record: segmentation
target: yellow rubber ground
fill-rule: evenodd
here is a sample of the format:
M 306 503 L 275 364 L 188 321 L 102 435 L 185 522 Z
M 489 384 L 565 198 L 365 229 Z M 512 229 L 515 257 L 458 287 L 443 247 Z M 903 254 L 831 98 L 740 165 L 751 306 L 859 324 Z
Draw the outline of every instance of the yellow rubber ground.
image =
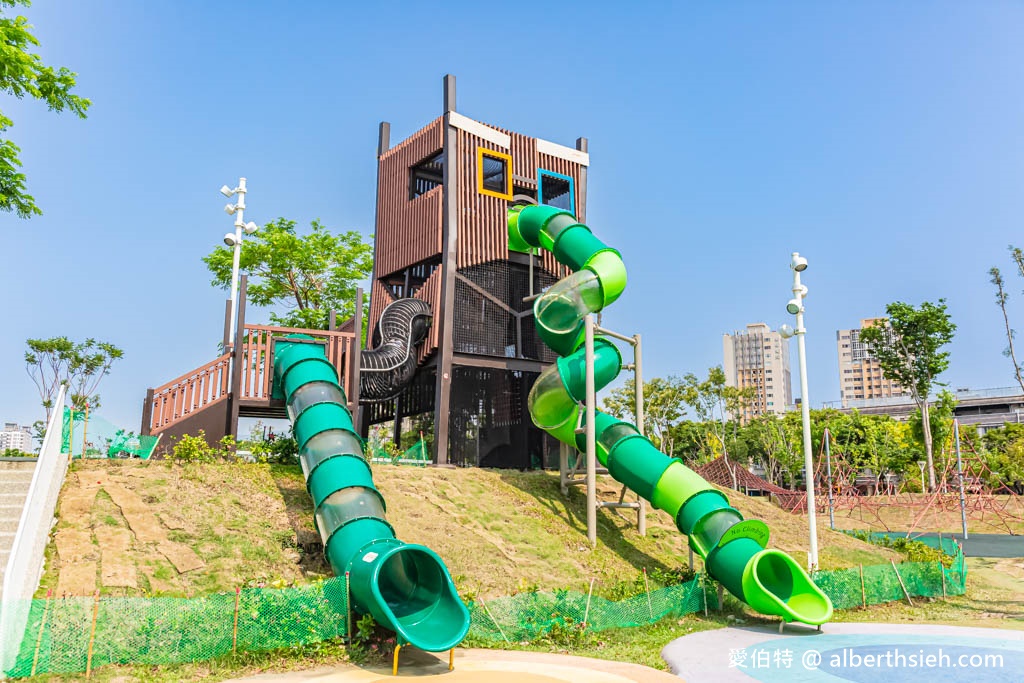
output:
M 401 652 L 398 677 L 392 677 L 390 667 L 362 668 L 346 665 L 329 669 L 261 675 L 236 680 L 227 683 L 251 682 L 272 683 L 294 682 L 311 683 L 386 683 L 397 679 L 414 678 L 418 681 L 444 681 L 448 683 L 607 683 L 681 683 L 682 679 L 665 672 L 638 665 L 572 656 L 541 653 L 492 650 L 456 650 L 455 669 L 449 672 L 447 653 L 431 654 L 410 649 Z

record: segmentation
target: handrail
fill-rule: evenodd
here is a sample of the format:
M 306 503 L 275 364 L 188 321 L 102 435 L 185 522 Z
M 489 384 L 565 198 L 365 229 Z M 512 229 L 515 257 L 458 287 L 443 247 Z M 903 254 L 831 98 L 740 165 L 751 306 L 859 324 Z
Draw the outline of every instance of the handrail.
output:
M 265 331 L 274 333 L 291 334 L 306 334 L 312 336 L 323 336 L 356 337 L 354 332 L 335 330 L 317 330 L 302 328 L 283 327 L 264 325 L 246 324 L 244 329 L 249 330 Z
M 347 396 L 355 395 L 346 359 L 359 348 L 355 333 L 350 331 L 310 329 L 247 324 L 236 342 L 241 348 L 240 386 L 239 399 L 265 401 L 270 401 L 272 378 L 274 339 L 287 334 L 306 334 L 324 342 L 326 357 L 337 369 Z M 150 433 L 156 434 L 208 406 L 226 399 L 231 392 L 230 369 L 233 362 L 233 352 L 229 352 L 152 390 L 149 423 Z
M 13 662 L 22 639 L 32 597 L 39 584 L 43 569 L 45 551 L 54 519 L 58 495 L 66 476 L 69 459 L 62 454 L 62 424 L 66 385 L 60 386 L 22 509 L 3 579 L 0 607 L 0 677 Z
M 186 373 L 181 376 L 154 389 L 153 388 L 154 395 L 158 395 L 180 383 L 193 377 L 207 370 L 216 364 L 230 360 L 231 354 L 227 353 L 204 365 L 196 369 Z

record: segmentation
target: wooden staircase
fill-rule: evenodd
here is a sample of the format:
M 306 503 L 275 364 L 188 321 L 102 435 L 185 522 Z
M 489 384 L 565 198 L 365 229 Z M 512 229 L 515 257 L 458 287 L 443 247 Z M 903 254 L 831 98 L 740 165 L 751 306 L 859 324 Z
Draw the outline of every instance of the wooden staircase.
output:
M 328 359 L 338 371 L 341 384 L 353 410 L 357 399 L 352 364 L 358 362 L 358 346 L 353 332 L 315 330 L 257 325 L 246 325 L 233 350 L 161 386 L 148 390 L 143 409 L 142 433 L 149 435 L 164 434 L 160 448 L 165 450 L 173 446 L 174 440 L 184 434 L 196 434 L 202 429 L 212 446 L 228 433 L 237 436 L 238 417 L 282 418 L 287 416 L 283 399 L 273 397 L 273 370 L 275 341 L 287 335 L 302 334 L 312 337 L 311 343 L 323 344 Z

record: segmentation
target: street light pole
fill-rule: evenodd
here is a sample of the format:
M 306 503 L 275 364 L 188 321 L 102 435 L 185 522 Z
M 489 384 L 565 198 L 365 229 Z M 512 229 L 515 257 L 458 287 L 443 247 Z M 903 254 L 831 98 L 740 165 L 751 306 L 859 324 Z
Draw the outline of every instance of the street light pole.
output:
M 224 241 L 227 246 L 233 247 L 233 260 L 231 286 L 231 300 L 229 334 L 229 343 L 233 346 L 235 341 L 236 327 L 235 321 L 237 316 L 240 261 L 243 234 L 253 234 L 257 228 L 256 224 L 252 222 L 245 224 L 244 219 L 246 188 L 246 178 L 241 177 L 237 188 L 231 189 L 226 185 L 221 188 L 220 192 L 227 197 L 238 196 L 237 203 L 225 205 L 225 211 L 230 215 L 234 215 L 234 233 L 227 233 L 224 237 Z
M 793 285 L 792 290 L 794 297 L 787 303 L 787 311 L 795 316 L 795 329 L 784 329 L 780 331 L 786 337 L 797 336 L 799 369 L 801 385 L 801 410 L 804 452 L 805 481 L 809 528 L 809 543 L 808 564 L 811 571 L 816 570 L 818 566 L 818 547 L 816 521 L 816 510 L 814 484 L 813 452 L 809 411 L 808 387 L 805 338 L 806 330 L 804 324 L 804 299 L 808 290 L 801 282 L 801 274 L 807 267 L 807 259 L 793 251 L 790 266 L 793 273 Z

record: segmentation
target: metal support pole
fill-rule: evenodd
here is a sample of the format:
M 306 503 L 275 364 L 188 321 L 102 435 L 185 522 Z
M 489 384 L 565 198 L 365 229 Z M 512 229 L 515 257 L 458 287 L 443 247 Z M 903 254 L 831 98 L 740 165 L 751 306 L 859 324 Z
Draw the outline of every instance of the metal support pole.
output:
M 959 493 L 959 502 L 961 514 L 962 529 L 964 541 L 968 539 L 968 530 L 966 512 L 965 493 L 960 444 L 959 427 L 958 419 L 954 419 L 954 438 L 956 458 Z
M 634 334 L 634 364 L 635 396 L 636 403 L 635 412 L 637 419 L 637 428 L 640 435 L 645 437 L 644 389 L 642 366 L 641 334 Z M 641 537 L 646 536 L 646 501 L 643 497 L 638 495 L 639 506 L 638 511 L 638 531 Z
M 586 491 L 587 495 L 587 521 L 588 539 L 592 547 L 596 547 L 597 504 L 596 499 L 596 452 L 595 409 L 596 397 L 594 364 L 595 360 L 594 343 L 594 330 L 595 324 L 593 314 L 587 314 L 584 319 L 585 337 L 585 354 L 586 376 L 585 380 L 586 396 L 586 406 L 585 410 L 586 420 L 586 455 L 587 477 Z
M 816 509 L 814 487 L 813 449 L 810 425 L 806 353 L 803 298 L 805 290 L 800 281 L 800 271 L 793 267 L 793 292 L 798 305 L 796 316 L 796 331 L 801 388 L 801 406 L 806 490 L 809 531 L 809 548 L 808 559 L 809 569 L 813 571 L 818 568 L 818 547 L 816 523 Z M 794 262 L 799 258 L 799 253 L 793 252 Z
M 830 433 L 827 426 L 824 431 L 824 448 L 826 457 L 827 477 L 827 485 L 828 489 L 827 493 L 830 529 L 835 530 L 833 494 L 833 484 L 830 451 Z
M 235 240 L 233 248 L 233 259 L 231 289 L 231 308 L 230 319 L 235 320 L 238 303 L 239 274 L 240 266 L 240 257 L 244 224 L 244 217 L 246 186 L 246 178 L 241 177 L 235 192 L 238 197 L 234 213 Z M 229 343 L 233 344 L 235 340 L 235 329 L 231 328 Z

